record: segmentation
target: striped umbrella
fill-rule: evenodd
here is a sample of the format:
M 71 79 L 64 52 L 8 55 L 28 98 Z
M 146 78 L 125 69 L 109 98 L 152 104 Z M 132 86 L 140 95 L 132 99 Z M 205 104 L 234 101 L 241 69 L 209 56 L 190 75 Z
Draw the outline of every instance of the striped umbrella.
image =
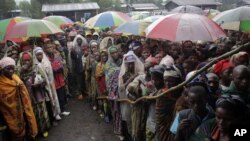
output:
M 0 21 L 0 42 L 2 42 L 6 41 L 5 38 L 6 33 L 8 33 L 12 28 L 15 24 L 25 21 L 31 18 L 23 17 L 15 17 L 13 18 L 5 19 Z M 21 42 L 21 39 L 17 39 L 14 41 L 18 41 L 20 40 Z
M 44 20 L 36 20 L 32 19 L 34 20 L 29 20 L 19 23 L 14 26 L 13 27 L 10 31 L 10 32 L 6 34 L 6 39 L 16 38 L 25 37 L 43 37 L 40 35 L 43 35 L 48 34 L 46 35 L 52 34 L 63 33 L 63 31 L 55 25 L 52 23 L 48 21 Z
M 44 17 L 43 20 L 47 20 L 53 23 L 59 27 L 68 26 L 70 26 L 74 24 L 74 22 L 70 19 L 64 16 L 46 16 L 48 17 Z
M 140 21 L 131 21 L 126 23 L 125 23 L 120 26 L 113 31 L 116 33 L 123 33 L 125 35 L 134 35 L 145 36 L 145 29 L 150 25 L 148 24 L 152 24 L 150 22 Z
M 146 30 L 146 37 L 150 38 L 167 40 L 174 41 L 184 41 L 188 40 L 195 41 L 199 40 L 206 41 L 214 41 L 222 37 L 226 37 L 226 36 L 223 30 L 220 26 L 213 21 L 206 17 L 201 15 L 195 14 L 190 14 L 186 13 L 184 14 L 178 13 L 180 14 L 171 14 L 164 17 L 151 24 Z
M 86 26 L 84 27 L 92 28 L 96 27 L 103 28 L 111 27 L 112 28 L 117 27 L 122 24 L 128 21 L 131 21 L 131 18 L 126 14 L 121 12 L 111 11 L 106 11 L 108 12 L 104 12 L 97 15 L 91 18 L 87 21 L 86 22 L 84 25 Z
M 250 7 L 244 6 L 245 7 L 241 7 L 225 11 L 216 16 L 216 17 L 212 19 L 219 24 L 220 24 L 223 29 L 233 30 L 240 31 L 250 31 Z
M 142 20 L 148 17 L 149 17 L 149 15 L 144 13 L 140 13 L 136 14 L 131 17 L 133 21 L 134 20 Z
M 152 22 L 150 23 L 154 22 L 160 18 L 165 17 L 162 15 L 154 15 L 156 16 L 151 16 L 144 19 L 143 20 L 143 21 L 150 22 Z

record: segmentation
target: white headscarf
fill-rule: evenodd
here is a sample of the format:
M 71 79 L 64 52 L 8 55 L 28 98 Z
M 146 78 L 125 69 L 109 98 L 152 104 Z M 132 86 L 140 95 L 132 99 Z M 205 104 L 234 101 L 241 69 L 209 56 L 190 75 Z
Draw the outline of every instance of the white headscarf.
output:
M 89 44 L 88 43 L 86 39 L 82 36 L 80 35 L 76 35 L 76 36 L 73 41 L 73 49 L 77 51 L 80 51 L 82 46 Z M 78 46 L 77 40 L 79 37 L 82 41 L 82 42 L 81 46 Z
M 55 116 L 61 113 L 60 107 L 57 94 L 55 87 L 54 80 L 53 70 L 51 64 L 51 63 L 41 47 L 35 47 L 33 51 L 33 58 L 34 66 L 39 68 L 40 72 L 41 70 L 43 74 L 44 74 L 47 85 L 45 87 L 49 95 L 51 104 L 52 104 L 53 115 Z M 38 61 L 36 55 L 36 54 L 41 53 L 43 54 L 43 58 L 41 62 Z

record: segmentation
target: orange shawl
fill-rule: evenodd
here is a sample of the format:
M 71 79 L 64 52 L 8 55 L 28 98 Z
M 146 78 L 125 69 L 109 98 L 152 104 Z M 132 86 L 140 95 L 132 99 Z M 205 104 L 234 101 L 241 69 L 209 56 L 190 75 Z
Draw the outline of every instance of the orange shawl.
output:
M 34 137 L 36 136 L 38 131 L 37 126 L 36 120 L 33 112 L 29 94 L 25 86 L 18 76 L 14 74 L 12 77 L 12 80 L 2 75 L 0 75 L 0 112 L 2 112 L 6 122 L 11 132 L 17 137 L 24 137 L 26 133 L 25 128 L 25 122 L 26 120 L 30 131 L 29 132 L 33 138 Z

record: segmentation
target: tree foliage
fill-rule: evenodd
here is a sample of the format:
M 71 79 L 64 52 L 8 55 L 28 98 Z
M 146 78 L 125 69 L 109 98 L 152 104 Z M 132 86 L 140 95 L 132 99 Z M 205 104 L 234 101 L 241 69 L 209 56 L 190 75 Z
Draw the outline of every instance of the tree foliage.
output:
M 12 11 L 10 10 L 15 10 L 16 9 L 16 5 L 15 0 L 0 0 L 0 19 L 7 18 L 10 16 L 8 12 Z

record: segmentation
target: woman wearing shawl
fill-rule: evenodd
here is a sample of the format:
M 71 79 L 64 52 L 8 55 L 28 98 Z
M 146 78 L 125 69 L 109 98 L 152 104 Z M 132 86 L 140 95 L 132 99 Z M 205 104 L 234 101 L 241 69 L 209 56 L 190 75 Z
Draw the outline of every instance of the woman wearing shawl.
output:
M 33 51 L 33 60 L 34 65 L 38 67 L 41 71 L 45 72 L 43 73 L 46 81 L 46 85 L 45 87 L 50 99 L 49 100 L 51 101 L 47 102 L 46 103 L 48 112 L 49 112 L 50 122 L 54 121 L 54 119 L 59 119 L 61 118 L 60 115 L 61 112 L 60 107 L 56 90 L 55 85 L 53 72 L 51 64 L 48 58 L 41 47 L 36 47 Z M 52 109 L 52 112 L 49 111 L 51 111 Z
M 85 87 L 84 84 L 84 70 L 83 65 L 78 65 L 81 64 L 82 64 L 82 60 L 83 52 L 82 50 L 83 46 L 87 46 L 87 40 L 83 37 L 81 35 L 77 35 L 74 40 L 73 43 L 73 47 L 71 51 L 69 52 L 71 52 L 72 66 L 72 72 L 74 76 L 74 80 L 76 80 L 75 84 L 77 85 L 76 90 L 76 96 L 78 96 L 78 99 L 81 100 L 83 99 L 83 95 Z M 86 84 L 88 84 L 87 82 Z
M 143 96 L 146 96 L 155 91 L 155 89 L 151 84 L 150 86 L 150 81 L 151 81 L 149 69 L 155 65 L 157 64 L 157 59 L 153 57 L 148 57 L 145 61 L 144 65 L 142 68 L 145 66 L 145 72 L 139 74 L 127 87 L 127 91 L 128 91 L 127 95 L 129 99 L 134 100 Z M 143 102 L 141 102 L 135 105 L 132 105 L 131 113 L 132 127 L 132 139 L 135 141 L 145 141 L 146 139 L 146 124 L 147 112 L 148 106 L 147 108 L 147 103 Z
M 20 73 L 20 77 L 23 81 L 30 95 L 34 113 L 35 115 L 38 126 L 38 130 L 41 135 L 42 133 L 44 137 L 48 137 L 48 133 L 47 131 L 50 127 L 50 123 L 46 106 L 46 99 L 49 99 L 48 95 L 47 95 L 45 87 L 46 83 L 44 73 L 38 66 L 34 65 L 33 66 L 34 61 L 32 61 L 32 56 L 29 52 L 25 52 L 20 54 L 20 67 L 21 65 Z
M 108 59 L 108 53 L 106 51 L 102 51 L 101 54 L 101 61 L 97 64 L 96 69 L 96 73 L 95 73 L 97 84 L 98 92 L 99 96 L 106 96 L 107 94 L 107 90 L 105 78 L 105 65 Z M 102 100 L 104 101 L 99 101 L 100 103 L 99 107 L 101 111 L 100 117 L 101 115 L 101 117 L 105 116 L 105 118 L 108 118 L 109 116 L 108 108 L 108 104 L 106 100 Z M 104 112 L 104 116 L 103 114 Z
M 160 99 L 157 99 L 156 102 L 156 132 L 158 140 L 159 141 L 173 140 L 173 136 L 169 130 L 170 127 L 174 117 L 173 118 L 174 109 L 176 101 L 181 94 L 182 90 L 181 88 L 180 90 L 164 95 L 165 96 Z M 164 75 L 164 80 L 166 89 L 163 90 L 166 91 L 166 90 L 176 86 L 182 82 L 182 78 L 180 70 L 173 65 L 174 66 L 167 66 L 165 69 Z
M 111 46 L 109 49 L 108 54 L 109 52 L 109 58 L 106 64 L 105 65 L 105 74 L 106 84 L 108 92 L 108 95 L 110 99 L 115 99 L 119 98 L 118 87 L 119 86 L 118 83 L 120 70 L 121 62 L 123 60 L 119 59 L 118 53 L 118 49 L 114 46 Z M 122 134 L 122 122 L 120 109 L 120 105 L 118 102 L 112 101 L 111 102 L 111 106 L 113 118 L 114 126 L 114 133 L 119 136 L 123 135 Z M 108 118 L 107 120 L 109 120 Z
M 89 57 L 89 63 L 91 64 L 87 64 L 87 66 L 85 67 L 89 68 L 89 75 L 91 75 L 86 77 L 90 77 L 90 89 L 91 87 L 90 93 L 91 101 L 91 105 L 93 109 L 93 110 L 97 110 L 97 99 L 96 101 L 97 94 L 97 90 L 96 73 L 96 66 L 97 64 L 100 60 L 100 53 L 98 51 L 98 46 L 97 42 L 93 41 L 90 43 L 90 47 L 91 55 Z
M 63 67 L 63 60 L 61 56 L 55 52 L 55 48 L 52 47 L 54 46 L 49 45 L 45 45 L 45 51 L 48 57 L 52 67 L 54 78 L 55 86 L 59 102 L 61 112 L 62 115 L 66 116 L 70 115 L 70 112 L 66 112 L 65 109 L 65 107 L 67 103 L 66 91 L 65 86 L 64 72 Z M 57 119 L 60 120 L 60 119 L 61 118 Z
M 143 74 L 144 72 L 144 66 L 142 62 L 140 60 L 134 53 L 133 51 L 129 51 L 128 53 L 124 55 L 120 73 L 119 76 L 119 98 L 127 98 L 126 93 L 126 89 L 129 83 L 131 83 L 134 79 L 136 77 L 140 74 L 139 73 Z M 129 128 L 131 124 L 131 107 L 129 104 L 125 103 L 120 103 L 122 118 L 124 124 Z
M 12 58 L 8 57 L 4 57 L 4 58 L 0 60 L 0 66 L 1 70 L 0 79 L 0 112 L 4 114 L 3 115 L 9 130 L 8 141 L 25 141 L 27 137 L 31 137 L 34 139 L 36 136 L 38 131 L 37 130 L 37 125 L 34 113 L 33 112 L 29 94 L 24 84 L 19 77 L 15 74 L 14 75 L 15 69 L 15 62 Z

